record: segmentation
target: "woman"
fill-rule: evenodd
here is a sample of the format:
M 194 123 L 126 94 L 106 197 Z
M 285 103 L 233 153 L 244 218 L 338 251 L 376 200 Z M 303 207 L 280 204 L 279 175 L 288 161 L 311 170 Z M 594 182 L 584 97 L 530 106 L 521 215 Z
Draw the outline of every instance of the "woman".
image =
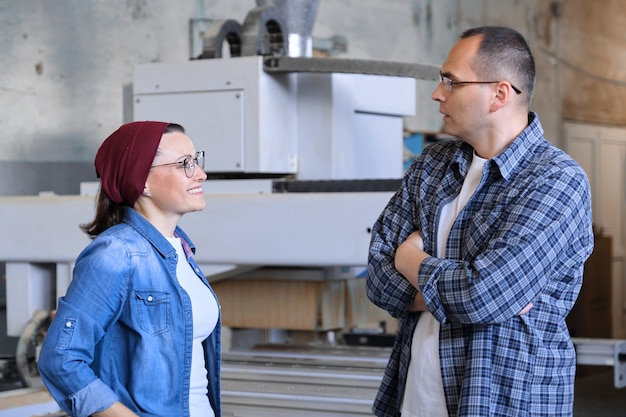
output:
M 98 150 L 95 160 L 96 171 L 101 180 L 95 219 L 81 228 L 94 239 L 77 258 L 71 283 L 65 296 L 60 298 L 56 315 L 47 333 L 39 359 L 40 374 L 49 391 L 64 411 L 73 416 L 168 416 L 201 417 L 221 415 L 219 378 L 220 350 L 220 319 L 218 302 L 209 284 L 192 257 L 196 249 L 177 223 L 184 214 L 204 209 L 205 203 L 201 186 L 207 175 L 203 170 L 204 154 L 196 151 L 192 142 L 180 125 L 150 121 L 126 123 L 107 138 Z

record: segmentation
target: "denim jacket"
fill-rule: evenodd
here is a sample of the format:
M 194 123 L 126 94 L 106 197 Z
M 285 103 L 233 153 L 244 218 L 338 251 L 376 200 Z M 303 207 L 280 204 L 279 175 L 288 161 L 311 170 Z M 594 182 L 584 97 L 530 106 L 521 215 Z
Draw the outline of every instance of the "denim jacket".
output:
M 192 350 L 192 310 L 190 298 L 178 282 L 176 275 L 177 258 L 176 251 L 161 233 L 133 209 L 127 207 L 122 223 L 108 229 L 95 238 L 77 258 L 71 283 L 65 296 L 60 298 L 56 315 L 46 335 L 39 360 L 40 375 L 51 394 L 63 410 L 72 416 L 85 417 L 109 407 L 118 400 L 141 417 L 166 416 L 189 417 L 188 401 Z M 220 318 L 216 328 L 203 345 L 209 383 L 209 398 L 217 417 L 221 416 L 220 393 Z M 191 256 L 195 248 L 185 233 L 178 226 L 174 235 L 181 238 L 190 264 L 200 279 L 210 288 L 209 283 Z

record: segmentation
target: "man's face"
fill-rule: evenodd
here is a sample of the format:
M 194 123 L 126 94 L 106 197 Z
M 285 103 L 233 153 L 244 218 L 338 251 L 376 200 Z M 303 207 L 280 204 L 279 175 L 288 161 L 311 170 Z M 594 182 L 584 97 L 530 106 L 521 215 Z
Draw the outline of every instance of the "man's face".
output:
M 453 84 L 448 89 L 442 81 L 433 92 L 432 98 L 440 103 L 439 109 L 443 116 L 443 132 L 469 142 L 481 137 L 486 126 L 486 119 L 489 114 L 489 108 L 494 86 L 490 84 Z M 453 47 L 441 68 L 441 74 L 453 81 L 482 81 L 480 74 L 476 74 L 471 65 L 478 49 L 481 37 L 476 36 L 459 40 Z

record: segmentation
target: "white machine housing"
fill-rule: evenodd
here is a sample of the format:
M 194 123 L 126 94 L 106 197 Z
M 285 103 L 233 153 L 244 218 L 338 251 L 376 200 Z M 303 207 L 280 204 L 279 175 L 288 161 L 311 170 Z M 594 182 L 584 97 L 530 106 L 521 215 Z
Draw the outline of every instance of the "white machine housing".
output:
M 415 79 L 395 76 L 337 73 L 296 73 L 268 74 L 263 69 L 263 56 L 251 56 L 237 58 L 200 60 L 177 63 L 157 63 L 140 65 L 134 70 L 134 120 L 162 120 L 175 122 L 184 126 L 197 148 L 206 152 L 205 170 L 216 173 L 247 174 L 256 176 L 290 174 L 302 180 L 400 178 L 403 170 L 402 151 L 403 116 L 415 114 Z
M 139 65 L 134 77 L 134 120 L 167 120 L 183 124 L 198 150 L 206 151 L 206 171 L 255 179 L 211 180 L 204 184 L 206 209 L 182 219 L 181 224 L 202 250 L 195 258 L 207 275 L 216 278 L 240 270 L 266 265 L 331 267 L 365 265 L 370 234 L 368 230 L 390 196 L 390 192 L 312 193 L 272 193 L 271 178 L 282 176 L 302 180 L 401 178 L 403 116 L 415 112 L 415 79 L 395 76 L 337 73 L 301 73 L 269 74 L 264 71 L 262 56 Z M 86 183 L 80 196 L 40 196 L 3 198 L 0 207 L 0 221 L 6 234 L 15 238 L 3 246 L 1 260 L 7 264 L 7 331 L 9 336 L 18 336 L 36 309 L 52 310 L 69 285 L 74 259 L 90 241 L 77 225 L 92 220 L 96 184 Z

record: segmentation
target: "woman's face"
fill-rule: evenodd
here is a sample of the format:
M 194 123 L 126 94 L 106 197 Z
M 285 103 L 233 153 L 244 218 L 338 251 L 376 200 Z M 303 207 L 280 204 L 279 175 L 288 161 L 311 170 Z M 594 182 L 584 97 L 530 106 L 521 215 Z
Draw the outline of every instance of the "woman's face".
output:
M 182 162 L 190 156 L 196 158 L 196 150 L 190 137 L 183 133 L 175 132 L 163 135 L 150 172 L 146 181 L 146 188 L 140 205 L 145 209 L 143 214 L 152 221 L 172 220 L 176 222 L 186 213 L 202 210 L 206 207 L 201 183 L 208 178 L 202 167 L 196 166 L 190 178 L 186 174 Z M 178 162 L 181 164 L 172 164 Z

